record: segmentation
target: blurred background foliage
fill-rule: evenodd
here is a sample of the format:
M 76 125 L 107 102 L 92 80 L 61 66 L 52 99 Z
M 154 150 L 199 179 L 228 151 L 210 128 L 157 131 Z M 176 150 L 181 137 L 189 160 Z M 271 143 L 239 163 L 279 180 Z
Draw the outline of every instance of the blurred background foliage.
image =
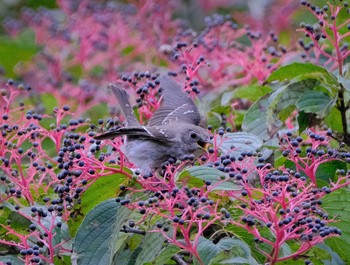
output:
M 205 17 L 214 13 L 228 15 L 232 16 L 234 21 L 241 26 L 249 24 L 254 28 L 259 29 L 265 26 L 265 30 L 274 30 L 280 27 L 279 38 L 279 42 L 285 45 L 295 45 L 296 35 L 295 31 L 298 27 L 301 21 L 308 23 L 315 22 L 314 17 L 307 10 L 299 8 L 299 1 L 269 0 L 262 0 L 258 1 L 250 0 L 223 0 L 219 1 L 213 0 L 182 0 L 173 14 L 174 18 L 181 18 L 186 25 L 198 32 L 202 31 L 205 27 L 204 21 Z M 6 78 L 21 78 L 16 71 L 16 66 L 21 62 L 29 61 L 32 57 L 43 48 L 35 43 L 35 37 L 32 31 L 24 24 L 21 18 L 23 10 L 30 9 L 36 10 L 47 9 L 55 10 L 59 9 L 59 5 L 54 0 L 1 0 L 0 5 L 0 68 Z M 270 12 L 275 5 L 282 5 L 278 2 L 284 2 L 292 7 L 285 10 L 285 12 L 293 12 L 285 14 L 290 18 L 287 25 L 281 20 L 282 25 L 276 25 L 280 22 L 272 19 L 276 14 Z M 16 23 L 18 27 L 24 30 L 18 36 L 14 37 L 9 36 L 4 27 L 8 23 Z M 102 0 L 93 2 L 106 4 L 107 2 L 130 3 L 127 1 L 113 1 Z M 313 1 L 317 5 L 321 6 L 327 2 L 324 0 Z M 279 10 L 283 13 L 283 8 Z

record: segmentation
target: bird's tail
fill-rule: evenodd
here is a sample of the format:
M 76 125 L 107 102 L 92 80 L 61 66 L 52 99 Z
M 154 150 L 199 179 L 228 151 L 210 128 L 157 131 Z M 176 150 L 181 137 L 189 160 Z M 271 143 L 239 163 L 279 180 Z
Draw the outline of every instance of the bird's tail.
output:
M 119 133 L 118 130 L 110 130 L 105 133 L 94 137 L 97 140 L 102 140 L 111 139 L 124 134 Z
M 110 83 L 108 87 L 112 90 L 116 97 L 120 106 L 122 112 L 125 118 L 126 123 L 126 127 L 131 126 L 137 126 L 141 124 L 137 121 L 137 120 L 131 105 L 130 104 L 126 91 L 122 88 L 122 84 L 120 83 Z

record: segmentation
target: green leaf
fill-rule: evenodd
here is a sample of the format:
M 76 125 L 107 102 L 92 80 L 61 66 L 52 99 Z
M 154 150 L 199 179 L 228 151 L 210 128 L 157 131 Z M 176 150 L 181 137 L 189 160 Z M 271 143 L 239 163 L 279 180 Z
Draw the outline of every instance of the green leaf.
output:
M 57 99 L 52 93 L 44 93 L 40 94 L 41 103 L 42 103 L 45 109 L 45 113 L 50 113 L 53 109 L 53 108 L 58 106 Z
M 350 250 L 350 210 L 349 206 L 350 202 L 350 190 L 346 188 L 342 188 L 331 193 L 324 197 L 323 202 L 323 207 L 330 216 L 336 218 L 336 220 L 340 220 L 340 222 L 335 222 L 331 225 L 337 227 L 342 230 L 342 234 L 339 238 L 344 241 Z
M 130 45 L 126 47 L 121 50 L 121 54 L 124 56 L 125 56 L 131 53 L 135 50 L 135 47 L 131 45 Z
M 280 256 L 282 257 L 286 257 L 292 255 L 293 253 L 290 247 L 287 243 L 283 243 L 280 248 Z
M 142 265 L 143 263 L 153 261 L 159 254 L 163 248 L 165 239 L 159 232 L 147 232 L 140 246 L 142 250 L 139 254 L 136 260 L 135 265 Z M 173 229 L 171 227 L 166 234 L 170 235 L 173 233 Z
M 270 95 L 266 95 L 254 103 L 248 110 L 244 117 L 242 125 L 242 130 L 248 133 L 250 133 L 259 136 L 259 138 L 263 140 L 264 141 L 270 139 L 270 137 L 267 132 L 267 115 L 266 111 L 267 111 L 269 105 L 268 100 Z
M 71 235 L 74 236 L 85 215 L 98 204 L 108 199 L 113 198 L 118 196 L 120 191 L 118 188 L 121 184 L 129 180 L 126 175 L 120 173 L 112 175 L 101 177 L 96 180 L 93 184 L 91 184 L 83 194 L 81 199 L 82 203 L 78 205 L 75 210 L 80 213 L 74 218 L 69 218 L 68 222 Z
M 104 67 L 100 65 L 97 65 L 93 67 L 89 72 L 89 76 L 91 76 L 93 78 L 102 78 L 105 73 L 105 69 Z
M 290 64 L 279 68 L 270 75 L 267 80 L 268 82 L 275 81 L 281 81 L 290 80 L 295 78 L 299 76 L 307 76 L 311 74 L 317 74 L 326 76 L 327 80 L 331 82 L 336 82 L 336 78 L 328 72 L 325 68 L 315 65 L 311 63 L 302 63 L 297 62 Z
M 69 256 L 68 256 L 64 255 L 67 253 L 63 253 L 59 256 L 55 256 L 54 259 L 54 265 L 72 265 L 73 262 L 72 261 L 74 258 L 71 257 L 69 252 Z
M 343 239 L 342 237 L 330 237 L 332 238 L 328 238 L 325 240 L 325 244 L 331 248 L 332 250 L 333 251 L 339 255 L 341 259 L 346 263 L 344 264 L 350 264 L 350 252 L 347 250 L 350 249 L 350 244 L 344 240 Z
M 143 240 L 144 236 L 144 235 L 137 234 L 133 234 L 131 233 L 129 237 L 128 235 L 127 243 L 129 248 L 133 251 L 138 248 Z
M 242 110 L 235 110 L 234 113 L 234 122 L 237 129 L 237 130 L 241 130 L 241 128 L 245 114 L 246 114 L 246 111 Z
M 0 255 L 0 264 L 8 264 L 5 262 L 12 262 L 9 264 L 14 265 L 23 265 L 25 264 L 24 261 L 20 260 L 17 256 L 18 255 Z
M 101 177 L 95 180 L 95 182 L 89 186 L 85 192 L 83 193 L 81 201 L 82 201 L 82 212 L 87 213 L 99 203 L 108 199 L 116 197 L 119 195 L 119 186 L 129 180 L 127 176 L 121 173 L 119 173 L 108 176 Z M 130 170 L 127 172 L 131 174 Z
M 213 126 L 213 128 L 217 128 L 221 126 L 222 120 L 222 116 L 220 115 L 224 114 L 227 116 L 229 116 L 232 111 L 232 108 L 229 106 L 220 106 L 213 108 L 207 115 L 207 122 L 208 124 Z
M 299 127 L 299 132 L 300 134 L 304 132 L 309 126 L 311 117 L 315 116 L 313 115 L 315 114 L 306 113 L 302 111 L 300 111 L 297 116 L 297 120 Z
M 42 141 L 42 146 L 43 150 L 45 150 L 46 155 L 50 156 L 51 157 L 55 157 L 57 154 L 56 145 L 52 139 L 48 137 L 45 137 Z
M 29 207 L 22 207 L 18 210 L 15 210 L 13 205 L 9 203 L 5 202 L 4 206 L 13 211 L 11 219 L 16 220 L 17 224 L 22 221 L 24 224 L 28 224 L 27 220 L 24 216 L 19 214 L 18 212 L 30 217 L 32 213 L 31 208 L 35 205 L 38 209 L 42 209 L 49 214 L 45 217 L 40 217 L 40 223 L 34 220 L 30 220 L 29 223 L 35 224 L 38 230 L 44 233 L 44 229 L 39 225 L 43 225 L 48 231 L 52 227 L 52 234 L 54 234 L 52 241 L 53 246 L 61 244 L 64 248 L 71 249 L 71 238 L 69 233 L 67 224 L 63 221 L 61 217 L 57 217 L 53 218 L 51 213 L 47 211 L 47 205 L 40 205 L 36 204 Z M 58 222 L 62 223 L 62 227 L 57 227 Z
M 350 190 L 346 188 L 342 188 L 333 192 L 329 194 L 323 198 L 323 207 L 326 212 L 330 215 L 330 218 L 335 218 L 335 220 L 339 220 L 338 222 L 334 222 L 330 225 L 337 227 L 342 230 L 342 235 L 338 237 L 334 237 L 326 239 L 326 244 L 335 252 L 340 256 L 340 258 L 346 262 L 346 264 L 350 264 L 350 252 L 348 251 L 350 248 L 350 229 L 349 231 L 350 223 L 350 211 L 349 207 L 350 201 Z
M 11 78 L 15 78 L 14 67 L 20 62 L 24 62 L 29 60 L 40 50 L 35 44 L 35 38 L 34 33 L 30 30 L 26 30 L 21 33 L 16 39 L 9 39 L 11 38 L 0 36 L 0 51 L 1 65 L 4 66 L 6 73 L 6 77 Z
M 169 245 L 161 251 L 157 257 L 153 260 L 152 265 L 162 265 L 167 264 L 171 257 L 178 253 L 181 249 L 178 246 L 174 245 Z
M 114 265 L 122 265 L 120 264 L 130 265 L 154 264 L 154 259 L 159 256 L 160 253 L 165 246 L 165 239 L 162 235 L 157 232 L 148 232 L 145 236 L 135 235 L 129 236 L 129 240 L 123 240 L 122 244 L 117 248 L 113 248 L 118 250 L 114 255 L 112 263 Z M 173 229 L 171 227 L 167 233 L 169 236 L 173 233 Z M 132 240 L 137 236 L 138 240 Z
M 80 79 L 85 71 L 83 68 L 84 67 L 80 64 L 76 64 L 72 65 L 67 68 L 67 72 L 69 72 L 70 73 L 72 78 L 75 83 L 78 83 Z
M 117 251 L 117 255 L 115 255 L 111 264 L 114 265 L 134 265 L 138 256 L 142 250 L 142 249 L 140 246 L 133 251 L 129 248 L 127 248 L 121 249 L 118 253 Z
M 88 213 L 84 219 L 77 232 L 73 247 L 74 255 L 77 255 L 77 265 L 106 265 L 110 264 L 114 254 L 117 240 L 121 229 L 124 224 L 128 219 L 131 212 L 128 208 L 122 206 L 113 199 L 111 199 L 101 203 Z
M 326 265 L 346 265 L 346 263 L 342 260 L 341 259 L 338 254 L 333 251 L 330 247 L 324 244 L 318 244 L 315 246 L 323 250 L 324 250 L 331 256 L 331 260 L 322 260 L 323 264 Z
M 48 8 L 52 8 L 50 9 L 56 8 L 58 7 L 56 2 L 55 1 L 39 0 L 27 0 L 25 5 L 31 8 L 44 8 L 42 7 Z
M 345 162 L 337 160 L 333 160 L 333 161 L 326 162 L 319 165 L 316 172 L 316 179 L 318 180 L 322 180 L 329 183 L 330 179 L 331 181 L 335 181 L 335 177 L 336 175 L 335 173 L 337 169 L 344 169 L 346 172 L 347 168 L 347 164 Z
M 6 207 L 5 209 L 6 209 L 11 212 L 10 213 L 7 217 L 2 223 L 6 223 L 6 219 L 7 220 L 11 221 L 11 228 L 15 229 L 17 231 L 26 231 L 31 223 L 31 221 L 23 216 L 13 208 L 10 209 Z M 3 209 L 2 212 L 5 212 Z
M 271 92 L 272 90 L 270 87 L 266 86 L 258 86 L 253 84 L 253 85 L 237 87 L 233 91 L 225 92 L 222 97 L 222 102 L 221 100 L 222 105 L 226 105 L 230 103 L 232 99 L 237 99 L 235 98 L 242 99 L 246 99 L 251 101 L 255 101 L 261 97 Z
M 191 184 L 197 187 L 199 187 L 203 186 L 203 182 L 206 181 L 210 181 L 212 186 L 216 185 L 214 186 L 216 187 L 212 189 L 214 190 L 241 190 L 242 188 L 241 186 L 235 183 L 230 179 L 227 178 L 229 177 L 225 173 L 214 168 L 209 167 L 205 166 L 194 166 L 187 169 L 187 171 L 191 176 L 189 180 L 188 184 Z M 226 179 L 226 181 L 219 183 L 221 180 Z M 180 176 L 180 181 L 183 177 Z
M 203 237 L 200 237 L 197 248 L 199 254 L 204 264 L 206 265 L 219 264 L 217 263 L 224 264 L 236 264 L 233 262 L 245 261 L 246 259 L 247 263 L 246 264 L 253 265 L 258 263 L 251 257 L 250 247 L 244 242 L 238 239 L 228 238 L 224 238 L 220 240 L 216 245 L 211 241 Z M 239 264 L 243 264 L 245 263 L 236 263 Z M 241 258 L 243 259 L 236 259 Z
M 283 116 L 280 112 L 290 106 L 294 106 L 297 101 L 306 91 L 310 91 L 316 87 L 319 83 L 319 81 L 315 79 L 310 78 L 299 81 L 290 83 L 290 84 L 281 87 L 271 94 L 269 101 L 269 110 L 271 110 L 273 114 L 283 120 L 289 117 L 289 113 L 285 113 Z
M 267 111 L 267 123 L 268 131 L 270 135 L 274 135 L 282 125 L 281 121 L 285 121 L 289 117 L 291 113 L 295 108 L 295 104 L 304 93 L 313 89 L 319 82 L 315 79 L 304 79 L 304 80 L 287 85 L 280 88 L 273 93 L 271 95 L 268 101 L 269 107 Z
M 254 152 L 261 147 L 263 143 L 261 139 L 256 135 L 250 133 L 242 132 L 235 132 L 233 133 L 225 133 L 222 138 L 222 142 L 220 146 L 220 150 L 224 153 L 229 153 L 237 157 L 243 152 Z
M 237 227 L 237 226 L 232 224 L 228 224 L 225 228 L 226 230 L 234 235 L 234 237 L 244 242 L 249 245 L 254 245 L 254 236 L 242 227 Z M 243 212 L 240 210 L 236 211 L 233 211 L 231 217 L 232 215 L 232 219 L 238 219 L 242 217 Z M 251 251 L 253 251 L 257 250 L 256 248 L 252 248 Z M 262 255 L 258 252 L 257 251 L 258 255 Z
M 222 251 L 211 260 L 210 265 L 225 264 L 235 265 L 236 264 L 254 265 L 258 265 L 257 261 L 253 258 L 251 253 L 251 249 L 247 243 L 239 239 L 234 239 L 235 241 L 232 247 L 229 251 Z
M 297 100 L 296 105 L 296 106 L 299 111 L 303 111 L 306 113 L 314 113 L 318 115 L 318 116 L 322 118 L 328 115 L 332 107 L 335 105 L 336 99 L 333 99 L 330 97 L 325 93 L 318 91 L 307 91 Z
M 220 114 L 215 112 L 208 112 L 206 120 L 207 120 L 208 125 L 214 126 L 212 127 L 215 129 L 220 127 L 222 122 L 222 118 Z
M 90 118 L 92 122 L 98 122 L 96 121 L 102 117 L 108 116 L 109 113 L 107 104 L 103 103 L 96 105 L 91 108 L 86 112 L 86 116 Z
M 347 75 L 349 75 L 344 77 L 342 76 L 338 76 L 338 80 L 340 84 L 341 83 L 345 89 L 346 91 L 350 91 L 350 80 L 349 76 L 350 72 L 348 68 L 346 76 Z
M 341 112 L 336 108 L 332 108 L 329 114 L 324 120 L 327 126 L 333 130 L 340 132 L 343 130 L 342 125 L 341 116 Z

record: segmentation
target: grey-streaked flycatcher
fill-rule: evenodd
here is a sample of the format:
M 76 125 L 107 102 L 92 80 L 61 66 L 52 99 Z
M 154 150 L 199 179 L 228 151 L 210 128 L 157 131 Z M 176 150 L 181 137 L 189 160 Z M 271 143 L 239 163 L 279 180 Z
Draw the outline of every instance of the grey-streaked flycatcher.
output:
M 121 149 L 128 159 L 139 168 L 143 175 L 150 175 L 152 171 L 158 168 L 169 159 L 181 160 L 187 155 L 192 154 L 198 150 L 203 149 L 206 144 L 210 142 L 210 135 L 208 131 L 198 126 L 201 119 L 198 109 L 192 100 L 172 78 L 168 76 L 161 76 L 159 79 L 163 97 L 162 104 L 149 121 L 147 126 L 143 126 L 139 123 L 129 102 L 127 94 L 120 83 L 109 84 L 119 103 L 122 112 L 125 117 L 125 127 L 110 130 L 94 138 L 98 140 L 110 139 L 122 135 L 126 135 L 126 140 L 125 144 Z

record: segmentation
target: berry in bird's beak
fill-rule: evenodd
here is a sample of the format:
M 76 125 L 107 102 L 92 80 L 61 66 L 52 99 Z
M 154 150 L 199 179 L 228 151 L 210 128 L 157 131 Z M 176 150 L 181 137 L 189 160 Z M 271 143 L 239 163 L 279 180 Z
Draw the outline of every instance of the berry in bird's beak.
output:
M 209 142 L 199 141 L 197 141 L 197 145 L 202 149 L 206 151 L 207 151 L 208 148 L 210 144 Z

